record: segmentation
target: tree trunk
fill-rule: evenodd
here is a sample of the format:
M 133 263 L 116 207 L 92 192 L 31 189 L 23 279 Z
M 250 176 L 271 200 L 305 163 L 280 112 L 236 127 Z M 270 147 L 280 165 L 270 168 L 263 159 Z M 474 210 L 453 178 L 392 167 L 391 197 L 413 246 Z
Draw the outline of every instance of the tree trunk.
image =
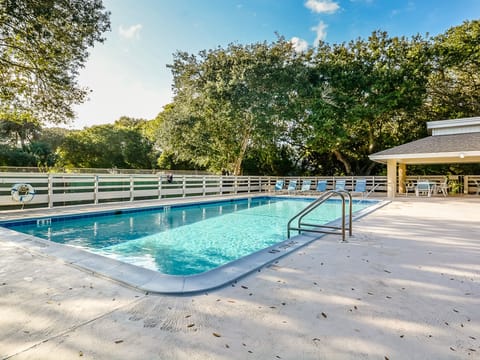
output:
M 233 172 L 235 176 L 237 176 L 241 175 L 242 165 L 243 160 L 250 140 L 250 135 L 251 131 L 250 127 L 248 127 L 244 136 L 241 146 L 240 151 L 235 162 Z
M 341 162 L 344 166 L 346 175 L 351 175 L 352 171 L 351 170 L 351 166 L 347 159 L 346 160 L 340 152 L 340 151 L 334 149 L 333 151 L 332 149 L 333 154 L 336 156 L 337 160 Z

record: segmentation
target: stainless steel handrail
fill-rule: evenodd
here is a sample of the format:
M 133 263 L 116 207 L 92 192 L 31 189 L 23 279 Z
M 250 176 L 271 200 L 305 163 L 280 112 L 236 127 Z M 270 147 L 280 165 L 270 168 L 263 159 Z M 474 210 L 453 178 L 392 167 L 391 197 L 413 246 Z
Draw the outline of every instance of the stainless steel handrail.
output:
M 322 228 L 341 230 L 342 240 L 345 241 L 346 216 L 345 215 L 345 193 L 349 199 L 349 219 L 348 223 L 349 227 L 349 236 L 352 236 L 352 195 L 346 190 L 339 189 L 337 190 L 330 190 L 326 192 L 313 202 L 290 219 L 287 225 L 287 235 L 290 239 L 290 231 L 295 230 L 301 233 L 302 231 L 333 234 L 339 234 L 338 231 L 330 231 L 322 230 Z M 321 224 L 316 224 L 302 223 L 303 218 L 327 200 L 333 196 L 339 196 L 342 200 L 342 210 L 341 227 Z M 297 227 L 292 227 L 291 224 L 297 218 Z M 304 226 L 310 227 L 305 229 Z

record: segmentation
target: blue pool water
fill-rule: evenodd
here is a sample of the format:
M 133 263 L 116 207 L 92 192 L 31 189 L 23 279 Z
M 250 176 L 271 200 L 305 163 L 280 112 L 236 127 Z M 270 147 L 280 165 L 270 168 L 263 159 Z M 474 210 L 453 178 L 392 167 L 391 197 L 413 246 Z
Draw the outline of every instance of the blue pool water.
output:
M 286 225 L 289 219 L 309 204 L 314 199 L 279 198 L 261 197 L 256 198 L 189 205 L 175 206 L 138 211 L 120 211 L 104 214 L 23 221 L 19 223 L 11 223 L 2 225 L 13 230 L 55 242 L 79 247 L 89 251 L 170 275 L 188 275 L 201 273 L 283 241 L 287 238 L 286 233 Z M 341 217 L 341 201 L 330 200 L 309 215 L 305 220 L 324 224 Z M 372 204 L 370 202 L 353 202 L 353 210 L 357 211 Z

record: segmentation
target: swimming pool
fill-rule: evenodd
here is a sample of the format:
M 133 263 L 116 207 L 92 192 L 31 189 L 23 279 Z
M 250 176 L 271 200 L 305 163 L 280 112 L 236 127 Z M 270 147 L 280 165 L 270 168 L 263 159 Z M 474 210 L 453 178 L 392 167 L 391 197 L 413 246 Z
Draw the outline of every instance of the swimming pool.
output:
M 266 248 L 271 255 L 281 250 L 272 251 L 275 246 L 286 249 L 299 245 L 298 240 L 286 241 L 286 225 L 289 219 L 314 200 L 310 198 L 272 197 L 254 197 L 252 198 L 207 202 L 183 205 L 172 205 L 141 209 L 120 210 L 109 212 L 45 218 L 7 222 L 0 225 L 14 231 L 30 235 L 34 238 L 65 245 L 118 261 L 168 276 L 189 277 L 210 273 L 214 269 L 230 270 L 252 255 Z M 341 213 L 340 201 L 332 200 L 320 207 L 310 215 L 309 221 L 325 224 L 338 218 Z M 353 201 L 354 211 L 358 211 L 376 203 L 371 201 Z M 95 256 L 95 263 L 100 260 Z

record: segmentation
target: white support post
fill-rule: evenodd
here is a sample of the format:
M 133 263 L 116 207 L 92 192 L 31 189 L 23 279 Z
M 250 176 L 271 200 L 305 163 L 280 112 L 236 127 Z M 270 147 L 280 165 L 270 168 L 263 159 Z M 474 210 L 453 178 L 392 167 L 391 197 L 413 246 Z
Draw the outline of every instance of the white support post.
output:
M 161 199 L 162 197 L 162 175 L 160 174 L 158 174 L 158 199 Z
M 99 199 L 98 195 L 99 191 L 99 179 L 98 175 L 94 175 L 94 204 L 98 204 Z
M 394 198 L 396 194 L 397 180 L 397 161 L 394 159 L 389 159 L 387 162 L 387 197 L 392 198 Z
M 398 192 L 402 194 L 404 194 L 406 193 L 406 189 L 405 185 L 406 181 L 406 170 L 407 172 L 406 164 L 404 163 L 399 163 L 398 166 Z
M 204 175 L 202 178 L 202 188 L 203 196 L 206 196 L 206 179 Z
M 130 201 L 133 202 L 134 200 L 134 180 L 132 175 L 130 175 Z
M 48 183 L 47 187 L 48 197 L 48 207 L 51 208 L 53 207 L 53 176 L 54 175 L 50 174 L 48 176 Z
M 186 197 L 186 177 L 184 174 L 182 181 L 182 197 Z
M 219 185 L 219 194 L 222 195 L 223 193 L 223 178 L 224 177 L 220 176 Z

